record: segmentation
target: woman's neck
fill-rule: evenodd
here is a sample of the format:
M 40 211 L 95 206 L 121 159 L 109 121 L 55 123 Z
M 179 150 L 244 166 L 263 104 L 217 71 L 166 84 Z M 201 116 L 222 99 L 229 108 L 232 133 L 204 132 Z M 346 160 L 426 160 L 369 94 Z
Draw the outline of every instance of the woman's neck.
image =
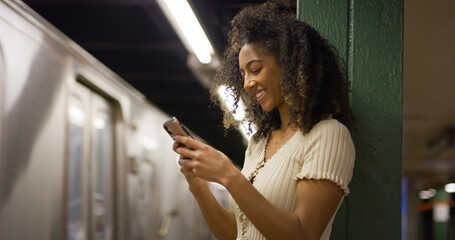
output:
M 279 129 L 277 130 L 284 131 L 285 131 L 289 129 L 290 128 L 295 129 L 295 124 L 289 124 L 290 121 L 289 108 L 287 104 L 284 103 L 280 105 L 279 104 L 278 109 L 279 113 L 281 122 L 281 125 Z

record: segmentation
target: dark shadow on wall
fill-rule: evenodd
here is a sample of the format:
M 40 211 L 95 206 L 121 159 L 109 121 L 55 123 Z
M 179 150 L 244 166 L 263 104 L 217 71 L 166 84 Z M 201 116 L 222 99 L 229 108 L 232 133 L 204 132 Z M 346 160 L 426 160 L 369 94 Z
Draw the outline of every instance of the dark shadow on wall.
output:
M 41 49 L 34 56 L 29 69 L 24 69 L 19 66 L 12 66 L 7 69 L 0 67 L 0 78 L 3 82 L 3 94 L 1 95 L 3 104 L 2 123 L 0 161 L 0 213 L 9 198 L 16 184 L 20 178 L 26 171 L 30 164 L 32 158 L 31 154 L 36 140 L 49 119 L 62 84 L 62 73 L 64 69 L 58 66 L 62 64 L 55 59 L 48 57 L 48 53 Z M 6 71 L 28 71 L 24 86 L 15 101 L 9 109 L 6 109 L 6 103 L 13 99 L 6 99 L 6 94 L 9 86 L 16 84 L 17 79 L 6 79 Z M 8 63 L 7 53 L 3 57 L 6 63 Z M 56 171 L 57 169 L 48 169 L 48 171 Z M 11 72 L 9 76 L 15 76 Z M 47 156 L 39 156 L 42 159 Z M 21 54 L 19 53 L 8 53 L 11 54 Z M 62 131 L 61 128 L 55 131 Z M 54 143 L 60 145 L 62 143 Z

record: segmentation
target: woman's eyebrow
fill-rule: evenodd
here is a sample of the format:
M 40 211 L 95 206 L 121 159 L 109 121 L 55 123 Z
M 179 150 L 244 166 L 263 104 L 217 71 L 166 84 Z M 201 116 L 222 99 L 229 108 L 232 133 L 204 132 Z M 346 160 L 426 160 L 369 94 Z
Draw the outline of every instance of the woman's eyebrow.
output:
M 248 67 L 252 64 L 256 62 L 262 62 L 262 60 L 260 59 L 254 59 L 250 61 L 249 61 L 246 66 Z
M 248 67 L 252 64 L 256 62 L 264 62 L 260 59 L 254 59 L 250 61 L 246 64 L 246 67 Z M 241 68 L 240 66 L 240 70 L 244 70 Z

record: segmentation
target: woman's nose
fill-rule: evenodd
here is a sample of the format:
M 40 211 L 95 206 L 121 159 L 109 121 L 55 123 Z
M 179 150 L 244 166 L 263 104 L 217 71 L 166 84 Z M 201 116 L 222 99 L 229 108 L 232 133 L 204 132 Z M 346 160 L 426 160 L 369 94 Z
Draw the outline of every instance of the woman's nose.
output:
M 249 90 L 253 88 L 255 86 L 256 82 L 254 80 L 250 79 L 245 75 L 244 80 L 244 88 L 245 90 Z

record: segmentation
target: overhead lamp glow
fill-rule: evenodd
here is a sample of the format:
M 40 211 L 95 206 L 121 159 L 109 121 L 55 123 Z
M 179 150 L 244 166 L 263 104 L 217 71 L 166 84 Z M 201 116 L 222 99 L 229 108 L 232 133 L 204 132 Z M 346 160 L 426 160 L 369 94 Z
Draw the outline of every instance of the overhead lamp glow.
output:
M 188 0 L 159 0 L 158 3 L 167 17 L 170 21 L 179 36 L 184 43 L 185 47 L 191 51 L 193 51 L 196 56 L 201 63 L 206 64 L 210 63 L 212 60 L 212 55 L 214 51 L 212 46 L 195 15 L 187 1 Z
M 419 198 L 422 199 L 429 199 L 435 196 L 436 194 L 436 190 L 431 188 L 427 190 L 423 190 L 419 192 Z
M 251 126 L 252 129 L 250 131 L 250 126 L 247 122 L 243 121 L 242 121 L 240 125 L 241 134 L 245 139 L 250 140 L 255 131 L 257 130 L 253 127 L 255 126 Z
M 242 100 L 239 100 L 237 109 L 233 115 L 234 119 L 240 121 L 240 125 L 239 128 L 242 135 L 246 140 L 250 140 L 252 134 L 256 131 L 252 125 L 253 130 L 252 128 L 250 132 L 250 126 L 247 122 L 243 121 L 245 116 L 245 107 Z M 234 97 L 232 92 L 230 89 L 223 85 L 222 85 L 218 88 L 217 92 L 224 105 L 228 108 L 229 111 L 234 111 Z
M 455 183 L 448 183 L 450 184 L 446 184 L 444 189 L 445 189 L 446 192 L 450 193 L 454 193 L 455 191 Z
M 225 86 L 223 85 L 219 87 L 217 91 L 224 104 L 229 110 L 229 111 L 233 111 L 234 109 L 234 97 L 232 91 Z M 239 100 L 237 109 L 233 116 L 236 120 L 242 121 L 244 119 L 245 115 L 245 108 L 243 102 Z

